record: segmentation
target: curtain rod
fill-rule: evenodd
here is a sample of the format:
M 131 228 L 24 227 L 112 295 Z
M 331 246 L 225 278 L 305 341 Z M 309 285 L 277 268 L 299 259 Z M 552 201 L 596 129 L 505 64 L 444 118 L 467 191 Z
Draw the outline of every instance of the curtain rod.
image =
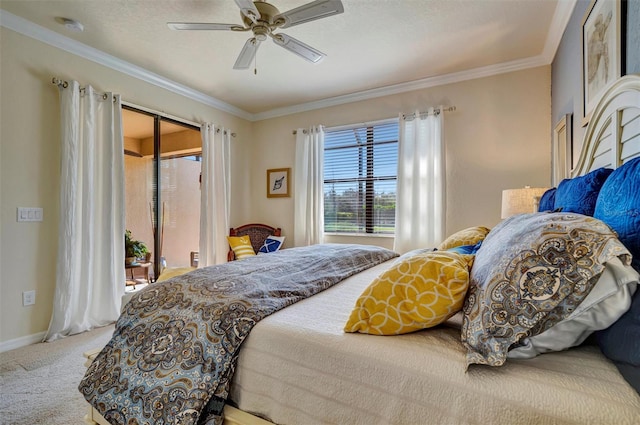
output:
M 433 113 L 433 115 L 438 115 L 442 112 L 452 112 L 456 110 L 456 106 L 453 106 L 449 107 L 443 107 L 442 109 L 438 108 L 434 108 Z M 403 119 L 407 119 L 411 120 L 416 118 L 416 113 L 411 113 L 413 114 L 403 114 L 402 117 Z M 426 112 L 419 112 L 418 115 L 421 116 L 427 116 L 429 115 L 429 111 L 424 111 Z
M 308 130 L 306 129 L 304 129 L 302 130 L 303 134 L 308 134 Z M 298 134 L 297 133 L 297 130 L 293 130 L 292 133 L 294 135 Z M 324 126 L 320 126 L 318 127 L 324 128 Z
M 51 82 L 56 85 L 61 86 L 64 88 L 67 88 L 68 86 L 68 82 L 60 79 L 56 77 L 53 77 Z
M 69 84 L 67 81 L 59 79 L 60 78 L 54 77 L 53 77 L 51 83 L 63 88 L 68 88 Z M 95 93 L 103 95 L 102 96 L 103 100 L 106 100 L 108 97 L 107 93 L 101 93 L 96 91 Z M 85 92 L 85 87 L 80 87 L 79 92 L 80 90 L 80 94 Z M 114 104 L 116 102 L 116 98 L 114 96 L 113 100 Z
M 132 107 L 136 109 L 154 114 L 176 121 L 185 123 L 195 127 L 200 127 L 203 123 L 194 122 L 181 118 L 172 116 L 161 112 L 152 110 L 123 100 L 121 103 L 124 105 Z M 70 84 L 65 80 L 63 80 L 57 77 L 52 77 L 51 83 L 62 87 L 63 88 L 67 88 Z M 230 133 L 231 137 L 236 137 L 236 132 Z M 220 133 L 220 128 L 216 128 L 216 133 Z M 225 130 L 224 134 L 227 134 L 227 131 Z
M 163 112 L 158 111 L 129 102 L 123 100 L 122 103 L 125 106 L 136 109 L 140 111 L 166 118 L 170 120 L 189 125 L 193 127 L 201 128 L 202 123 L 192 121 L 182 118 L 170 115 Z M 236 137 L 236 133 L 232 132 L 231 135 L 232 137 Z M 216 128 L 216 133 L 220 132 L 220 128 Z M 228 132 L 225 130 L 225 134 Z
M 437 115 L 442 112 L 451 112 L 456 111 L 455 105 L 450 107 L 436 108 L 434 110 L 434 114 Z M 412 114 L 403 114 L 402 117 L 404 119 L 415 119 L 415 113 Z M 427 111 L 425 112 L 419 112 L 419 115 L 426 116 L 430 113 Z M 293 135 L 297 135 L 297 130 L 293 130 Z M 305 129 L 302 133 L 307 134 L 309 131 Z M 385 122 L 391 120 L 382 120 L 378 122 Z M 363 123 L 366 127 L 367 123 Z M 348 125 L 345 127 L 349 127 L 352 125 Z M 334 127 L 330 127 L 333 129 Z

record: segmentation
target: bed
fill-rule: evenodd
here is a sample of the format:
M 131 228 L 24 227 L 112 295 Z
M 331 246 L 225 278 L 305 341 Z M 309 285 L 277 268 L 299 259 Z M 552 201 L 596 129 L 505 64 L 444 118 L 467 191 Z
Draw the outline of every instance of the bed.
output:
M 223 404 L 225 424 L 432 424 L 637 424 L 640 420 L 640 392 L 630 384 L 638 372 L 632 361 L 640 355 L 639 336 L 623 328 L 622 339 L 609 330 L 638 313 L 640 296 L 636 293 L 640 255 L 631 259 L 630 253 L 640 248 L 640 207 L 636 207 L 631 232 L 618 238 L 612 229 L 587 215 L 557 212 L 524 215 L 505 220 L 476 243 L 463 243 L 396 256 L 369 252 L 377 260 L 328 285 L 322 284 L 314 295 L 285 304 L 251 324 L 233 361 Z M 379 323 L 363 313 L 373 284 L 406 261 L 437 256 L 468 259 L 469 283 L 455 309 L 437 313 L 442 320 L 436 326 L 391 336 L 372 335 Z M 565 198 L 567 185 L 602 178 L 602 188 L 619 194 L 621 190 L 606 182 L 617 180 L 624 186 L 630 181 L 622 171 L 640 163 L 640 76 L 625 76 L 608 89 L 594 110 L 586 132 L 580 157 L 571 180 L 542 197 L 540 208 Z M 548 306 L 552 302 L 551 315 L 528 310 L 532 303 L 520 305 L 516 296 L 487 270 L 504 259 L 486 254 L 505 251 L 506 229 L 527 227 L 519 239 L 536 238 L 531 222 L 552 222 L 553 229 L 562 228 L 572 235 L 585 234 L 593 255 L 583 257 L 570 268 L 551 243 L 545 243 L 541 261 L 552 261 L 569 275 L 581 282 L 561 301 L 551 296 L 546 287 L 523 287 L 527 297 Z M 123 423 L 131 418 L 122 413 L 122 406 L 136 407 L 129 402 L 140 394 L 129 388 L 107 398 L 113 403 L 97 402 L 83 379 L 81 390 L 87 399 L 94 400 L 85 422 L 107 424 L 100 412 L 108 411 L 111 423 Z M 88 375 L 95 384 L 109 379 L 102 366 L 114 355 L 104 355 L 106 347 L 90 354 Z M 506 305 L 509 300 L 522 312 L 512 321 L 486 306 Z M 599 213 L 617 218 L 628 197 L 612 202 Z M 175 419 L 173 423 L 197 423 L 197 413 Z M 149 412 L 147 418 L 130 423 L 164 423 Z M 571 249 L 585 253 L 584 238 Z M 354 328 L 369 332 L 344 332 L 350 322 Z M 538 273 L 535 263 L 526 267 L 529 273 Z M 601 177 L 598 169 L 617 169 Z M 523 267 L 514 267 L 502 267 L 514 274 Z M 611 291 L 602 297 L 605 279 Z M 536 282 L 550 282 L 544 272 Z M 580 198 L 576 204 L 585 206 L 590 199 Z M 515 243 L 508 243 L 523 262 Z M 584 232 L 585 223 L 596 231 Z M 118 368 L 119 379 L 127 375 Z M 609 329 L 592 334 L 592 329 Z M 554 287 L 560 293 L 564 283 Z M 209 423 L 222 421 L 221 415 Z M 603 305 L 605 299 L 616 305 Z M 564 337 L 570 331 L 571 343 Z M 171 392 L 163 400 L 172 400 Z

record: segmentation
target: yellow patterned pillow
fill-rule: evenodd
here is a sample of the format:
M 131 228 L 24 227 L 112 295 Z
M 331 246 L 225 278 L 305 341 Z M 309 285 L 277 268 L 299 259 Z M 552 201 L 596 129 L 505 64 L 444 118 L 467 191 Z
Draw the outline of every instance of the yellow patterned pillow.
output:
M 438 248 L 440 250 L 446 250 L 448 249 L 466 245 L 475 245 L 479 242 L 484 240 L 491 229 L 481 226 L 471 227 L 457 232 L 450 236 L 441 243 Z
M 228 241 L 231 248 L 234 252 L 237 260 L 249 257 L 256 255 L 252 246 L 249 235 L 243 236 L 227 236 Z
M 442 251 L 433 251 L 415 255 L 395 264 L 372 282 L 365 290 L 359 298 L 344 329 L 345 332 L 356 332 L 380 335 L 399 335 L 435 326 L 447 320 L 462 308 L 469 283 L 469 269 L 474 256 Z

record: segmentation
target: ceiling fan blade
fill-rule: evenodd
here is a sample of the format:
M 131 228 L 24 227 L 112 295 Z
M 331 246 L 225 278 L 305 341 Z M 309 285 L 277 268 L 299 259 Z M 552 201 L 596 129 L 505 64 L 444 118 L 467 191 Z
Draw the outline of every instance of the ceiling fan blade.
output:
M 296 39 L 285 34 L 280 33 L 272 35 L 274 42 L 284 48 L 290 51 L 311 62 L 316 63 L 320 61 L 326 55 L 318 50 Z
M 261 42 L 254 37 L 249 39 L 248 39 L 240 53 L 232 69 L 248 69 L 255 56 L 260 43 Z
M 274 17 L 274 22 L 282 28 L 286 28 L 319 19 L 342 13 L 345 11 L 341 0 L 317 0 L 312 2 L 290 10 Z
M 240 9 L 242 14 L 255 23 L 261 16 L 259 11 L 254 4 L 252 0 L 234 0 Z
M 168 22 L 167 24 L 170 29 L 175 30 L 225 30 L 244 31 L 249 29 L 240 25 L 234 24 L 207 23 L 194 23 L 172 22 Z

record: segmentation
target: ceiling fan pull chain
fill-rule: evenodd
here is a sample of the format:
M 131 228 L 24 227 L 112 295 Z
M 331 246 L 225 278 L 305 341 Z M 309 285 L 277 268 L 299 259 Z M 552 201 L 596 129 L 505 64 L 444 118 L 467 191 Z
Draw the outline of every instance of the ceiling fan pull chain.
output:
M 254 57 L 254 75 L 257 75 L 257 51 Z

